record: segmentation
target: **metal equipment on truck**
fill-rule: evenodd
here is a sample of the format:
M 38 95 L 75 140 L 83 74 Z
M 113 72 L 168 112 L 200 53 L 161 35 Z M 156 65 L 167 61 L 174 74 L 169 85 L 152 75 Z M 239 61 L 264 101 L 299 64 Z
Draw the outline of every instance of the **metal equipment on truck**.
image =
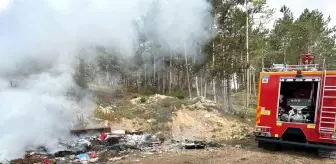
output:
M 258 146 L 264 148 L 278 148 L 285 144 L 309 147 L 318 149 L 320 154 L 327 157 L 336 157 L 336 71 L 328 70 L 325 66 L 325 62 L 321 65 L 314 63 L 314 56 L 311 54 L 298 55 L 298 61 L 297 65 L 273 64 L 272 67 L 264 70 L 260 73 L 258 102 L 257 105 L 256 128 L 254 133 L 258 142 Z

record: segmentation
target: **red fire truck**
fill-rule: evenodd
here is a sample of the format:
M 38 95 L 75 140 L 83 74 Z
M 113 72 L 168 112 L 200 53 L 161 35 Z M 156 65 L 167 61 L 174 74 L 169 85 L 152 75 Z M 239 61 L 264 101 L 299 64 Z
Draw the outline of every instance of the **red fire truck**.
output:
M 319 149 L 320 155 L 331 157 L 336 151 L 336 71 L 327 70 L 324 63 L 321 65 L 314 63 L 314 56 L 311 54 L 298 55 L 298 61 L 297 65 L 273 64 L 271 68 L 265 69 L 260 73 L 258 102 L 257 106 L 256 129 L 254 133 L 259 147 L 264 148 L 278 148 L 285 144 L 315 148 Z

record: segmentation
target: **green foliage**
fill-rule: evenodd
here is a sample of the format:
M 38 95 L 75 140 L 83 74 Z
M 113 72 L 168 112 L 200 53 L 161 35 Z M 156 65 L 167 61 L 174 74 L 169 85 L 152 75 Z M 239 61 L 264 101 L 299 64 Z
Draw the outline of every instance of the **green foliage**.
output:
M 311 53 L 317 57 L 330 59 L 332 60 L 332 56 L 335 52 L 335 42 L 334 44 L 335 36 L 335 29 L 328 27 L 330 20 L 328 19 L 325 20 L 323 14 L 317 10 L 311 10 L 305 9 L 298 19 L 294 20 L 293 15 L 289 8 L 284 6 L 280 9 L 284 16 L 276 21 L 274 28 L 271 32 L 269 40 L 270 50 L 275 53 L 269 55 L 266 59 L 268 64 L 275 62 L 279 63 L 296 64 L 296 59 L 298 54 Z
M 148 95 L 147 96 L 155 94 L 157 92 L 157 88 L 152 86 L 147 86 L 146 88 L 142 89 L 141 93 L 144 95 Z
M 135 98 L 142 97 L 143 95 L 139 93 L 136 93 L 132 94 L 132 96 L 133 100 Z
M 145 96 L 141 97 L 140 96 L 140 101 L 141 103 L 145 103 L 147 101 L 147 97 L 143 97 Z
M 189 96 L 189 93 L 187 91 L 179 90 L 174 90 L 176 91 L 172 91 L 172 92 L 167 94 L 167 96 L 175 97 L 179 99 L 184 99 Z
M 88 88 L 88 87 L 85 77 L 85 72 L 84 61 L 83 59 L 79 59 L 79 64 L 77 70 L 79 70 L 75 73 L 74 78 L 77 85 L 82 88 Z
M 132 94 L 132 96 L 133 100 L 135 98 L 141 98 L 139 99 L 141 103 L 143 103 L 147 102 L 148 99 L 147 96 L 144 95 L 139 93 L 136 93 Z
M 249 66 L 253 66 L 256 70 L 257 75 L 263 65 L 267 67 L 274 63 L 296 64 L 297 54 L 310 53 L 318 57 L 317 63 L 321 59 L 325 58 L 331 68 L 336 66 L 335 58 L 336 49 L 335 44 L 336 34 L 336 27 L 330 27 L 330 18 L 326 19 L 322 13 L 317 10 L 311 10 L 305 9 L 298 18 L 294 18 L 291 9 L 284 5 L 280 10 L 283 16 L 275 21 L 273 28 L 269 29 L 266 26 L 274 12 L 274 9 L 269 8 L 266 0 L 249 0 L 249 7 L 247 11 L 239 5 L 244 5 L 245 0 L 213 0 L 211 2 L 214 21 L 211 25 L 212 29 L 215 33 L 213 38 L 205 45 L 197 45 L 195 52 L 187 52 L 192 56 L 188 58 L 188 65 L 192 90 L 195 91 L 195 77 L 198 76 L 199 88 L 204 97 L 204 85 L 209 90 L 212 79 L 215 79 L 217 83 L 217 93 L 222 92 L 223 87 L 221 82 L 225 80 L 229 83 L 234 74 L 238 82 L 238 90 L 242 91 L 246 89 L 246 71 Z M 117 72 L 120 77 L 120 83 L 127 88 L 126 92 L 135 93 L 139 93 L 139 95 L 133 95 L 133 98 L 146 96 L 158 93 L 158 94 L 167 93 L 169 88 L 168 81 L 170 73 L 173 75 L 172 85 L 173 91 L 167 95 L 183 99 L 189 96 L 187 91 L 186 68 L 185 59 L 183 54 L 174 54 L 169 46 L 161 45 L 153 38 L 141 36 L 140 40 L 141 44 L 136 48 L 134 59 L 125 61 L 121 60 L 122 56 L 117 51 L 113 52 L 109 52 L 102 47 L 97 47 L 98 69 L 110 76 Z M 76 81 L 79 86 L 86 87 L 85 80 L 94 79 L 96 68 L 87 69 L 93 65 L 80 61 L 76 77 Z M 203 63 L 198 61 L 199 59 L 193 57 L 200 54 L 204 55 Z M 226 97 L 230 97 L 230 88 L 226 93 Z M 164 108 L 170 106 L 169 104 L 163 104 Z M 247 54 L 249 54 L 249 61 L 247 62 Z M 161 70 L 154 70 L 154 66 L 159 69 Z M 248 50 L 246 43 L 248 37 Z M 248 16 L 248 27 L 246 22 Z M 94 76 L 89 78 L 86 76 Z

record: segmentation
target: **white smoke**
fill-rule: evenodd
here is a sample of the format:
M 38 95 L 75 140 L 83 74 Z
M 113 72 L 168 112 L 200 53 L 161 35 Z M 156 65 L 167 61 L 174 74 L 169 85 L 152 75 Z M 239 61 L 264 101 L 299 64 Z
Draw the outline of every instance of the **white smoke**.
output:
M 66 96 L 69 89 L 75 87 L 75 83 L 72 77 L 76 60 L 80 48 L 97 45 L 113 48 L 124 56 L 132 57 L 140 43 L 139 37 L 143 35 L 164 45 L 175 52 L 183 52 L 185 42 L 191 43 L 195 41 L 201 44 L 211 37 L 206 27 L 211 23 L 210 6 L 206 0 L 28 0 L 11 0 L 7 9 L 0 12 L 0 113 L 0 161 L 20 157 L 24 154 L 26 146 L 34 146 L 45 145 L 52 150 L 57 150 L 57 140 L 67 136 L 69 126 L 78 111 L 74 109 L 74 101 Z M 80 112 L 89 113 L 93 110 L 88 102 L 83 102 L 87 107 Z M 187 48 L 193 51 L 195 44 L 188 44 Z M 16 87 L 11 87 L 11 82 L 16 85 Z

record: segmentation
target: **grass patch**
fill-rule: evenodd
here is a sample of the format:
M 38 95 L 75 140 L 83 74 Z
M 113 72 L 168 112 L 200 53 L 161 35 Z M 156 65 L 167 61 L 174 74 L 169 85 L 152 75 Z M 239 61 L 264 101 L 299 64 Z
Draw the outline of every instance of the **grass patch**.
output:
M 233 104 L 233 111 L 234 115 L 238 116 L 242 118 L 253 118 L 256 116 L 256 112 L 257 100 L 256 102 L 257 97 L 253 95 L 250 95 L 250 102 L 248 110 L 245 106 L 246 95 L 245 91 L 241 91 L 243 92 L 238 92 L 233 94 L 232 96 Z
M 220 128 L 215 128 L 211 130 L 212 133 L 219 132 L 223 129 Z
M 154 123 L 156 124 L 152 124 L 151 128 L 151 132 L 155 132 L 153 133 L 161 131 L 162 132 L 169 132 L 171 130 L 171 126 L 170 128 L 169 124 L 165 123 Z
M 139 93 L 133 93 L 132 96 L 133 99 L 136 98 L 144 96 L 145 95 L 143 95 Z
M 141 103 L 145 103 L 147 100 L 147 98 L 143 96 L 141 98 L 140 96 L 140 101 Z
M 184 99 L 188 97 L 189 95 L 187 91 L 177 90 L 173 91 L 172 92 L 167 94 L 167 96 L 175 97 L 179 99 Z
M 98 107 L 95 111 L 95 117 L 97 117 L 105 120 L 109 120 L 113 121 L 120 120 L 120 118 L 133 119 L 137 118 L 146 120 L 155 119 L 156 121 L 152 128 L 153 132 L 156 129 L 167 130 L 169 127 L 168 122 L 172 121 L 173 111 L 180 108 L 184 102 L 182 100 L 168 97 L 169 98 L 160 99 L 156 102 L 152 103 L 148 103 L 141 105 L 132 104 L 129 102 L 124 100 L 122 101 L 115 101 L 111 108 L 112 112 L 105 113 L 104 110 L 99 110 Z M 141 103 L 148 101 L 147 97 L 142 96 L 140 99 Z

